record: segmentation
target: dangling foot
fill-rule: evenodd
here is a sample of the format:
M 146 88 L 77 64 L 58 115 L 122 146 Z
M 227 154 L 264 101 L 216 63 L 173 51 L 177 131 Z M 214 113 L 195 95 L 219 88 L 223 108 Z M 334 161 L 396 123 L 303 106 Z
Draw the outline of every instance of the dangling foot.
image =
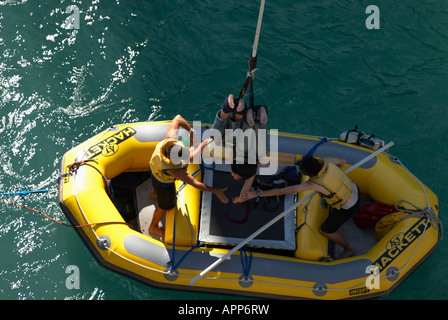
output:
M 251 108 L 247 110 L 246 115 L 246 122 L 251 126 L 253 126 L 255 122 L 253 116 L 253 112 Z
M 266 124 L 267 122 L 267 112 L 265 107 L 263 107 L 265 106 L 261 107 L 259 111 L 260 123 L 262 124 Z
M 232 110 L 233 112 L 235 107 L 234 98 L 233 94 L 229 94 L 229 95 L 225 100 L 222 106 L 222 112 L 228 114 L 232 112 Z
M 151 225 L 148 229 L 149 234 L 152 234 L 150 233 L 163 237 L 165 236 L 165 229 L 163 228 L 157 227 L 159 226 L 155 227 L 151 227 Z
M 355 251 L 354 248 L 350 247 L 344 248 L 344 251 L 339 255 L 337 259 L 341 259 L 348 258 L 354 255 Z
M 238 104 L 237 108 L 234 112 L 234 121 L 239 121 L 243 119 L 247 109 L 245 102 L 243 98 L 242 98 L 238 100 Z
M 246 108 L 246 105 L 244 99 L 240 98 L 238 102 L 238 106 L 236 112 L 238 114 L 243 114 Z

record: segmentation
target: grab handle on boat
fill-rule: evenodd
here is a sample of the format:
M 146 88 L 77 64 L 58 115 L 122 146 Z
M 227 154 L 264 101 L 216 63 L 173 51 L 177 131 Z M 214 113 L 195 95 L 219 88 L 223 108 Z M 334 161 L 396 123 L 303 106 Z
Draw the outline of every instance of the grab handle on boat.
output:
M 188 283 L 192 285 L 207 273 L 212 270 L 220 264 L 227 259 L 235 252 L 241 248 L 260 234 L 285 216 L 291 211 L 296 208 L 306 200 L 311 197 L 316 193 L 314 191 L 308 195 L 300 200 L 267 223 L 233 248 L 229 252 L 218 259 L 215 262 L 205 269 L 197 276 Z M 349 168 L 343 172 L 347 174 L 376 156 L 394 145 L 395 144 L 391 141 L 383 147 L 372 153 Z

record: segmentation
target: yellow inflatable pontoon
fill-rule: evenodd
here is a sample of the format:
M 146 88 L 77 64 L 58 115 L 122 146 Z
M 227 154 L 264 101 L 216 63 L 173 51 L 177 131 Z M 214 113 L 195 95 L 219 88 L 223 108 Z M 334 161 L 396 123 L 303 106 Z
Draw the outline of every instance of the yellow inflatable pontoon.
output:
M 358 186 L 364 203 L 379 202 L 399 207 L 400 217 L 389 224 L 375 240 L 375 228 L 360 229 L 350 220 L 339 231 L 357 249 L 353 257 L 337 260 L 333 259 L 342 250 L 319 234 L 319 228 L 328 214 L 328 208 L 322 207 L 320 197 L 301 194 L 255 200 L 240 204 L 222 204 L 211 194 L 176 182 L 178 193 L 177 207 L 169 211 L 162 223 L 166 230 L 164 240 L 147 233 L 156 203 L 149 196 L 152 188 L 149 171 L 149 161 L 156 144 L 165 137 L 169 121 L 115 125 L 68 151 L 63 157 L 61 169 L 63 175 L 59 188 L 60 206 L 73 225 L 86 225 L 76 229 L 100 263 L 106 267 L 143 282 L 160 287 L 272 298 L 331 299 L 359 299 L 386 295 L 398 285 L 421 263 L 432 253 L 441 237 L 441 229 L 437 196 L 405 168 L 397 158 L 380 152 L 348 174 Z M 277 160 L 278 169 L 274 174 L 278 181 L 286 168 L 293 168 L 297 161 L 321 140 L 317 137 L 270 132 L 270 137 L 278 138 L 278 153 L 270 155 Z M 240 192 L 241 183 L 231 178 L 228 164 L 211 165 L 190 164 L 188 170 L 196 179 L 213 186 L 228 186 L 227 195 L 229 199 Z M 331 139 L 315 149 L 315 157 L 344 157 L 347 161 L 346 170 L 373 153 L 371 149 Z M 233 248 L 273 219 L 293 206 L 297 207 L 240 249 L 229 255 Z M 227 258 L 206 274 L 200 274 L 223 256 Z M 259 175 L 260 184 L 271 184 L 272 178 Z

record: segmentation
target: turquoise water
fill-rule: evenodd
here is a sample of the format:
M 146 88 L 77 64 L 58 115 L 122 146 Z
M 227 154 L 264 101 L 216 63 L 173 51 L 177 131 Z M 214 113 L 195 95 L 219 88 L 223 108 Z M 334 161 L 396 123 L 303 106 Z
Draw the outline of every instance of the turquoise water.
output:
M 160 1 L 91 0 L 87 1 L 52 1 L 0 0 L 0 192 L 55 188 L 62 156 L 67 150 L 113 124 L 141 121 L 170 119 L 179 113 L 189 120 L 211 121 L 227 93 L 238 94 L 244 82 L 258 15 L 259 1 Z M 357 125 L 364 131 L 395 144 L 391 152 L 439 196 L 442 221 L 446 223 L 447 194 L 448 130 L 448 1 L 381 1 L 369 2 L 354 0 L 330 1 L 267 1 L 258 51 L 258 67 L 254 79 L 255 102 L 269 106 L 269 126 L 280 131 L 332 137 Z M 147 286 L 99 266 L 74 230 L 59 225 L 33 212 L 12 206 L 0 205 L 0 299 L 189 299 L 228 299 L 234 297 L 158 289 Z M 446 240 L 442 240 L 436 251 L 413 274 L 385 299 L 447 299 Z M 13 201 L 32 207 L 62 221 L 67 221 L 57 203 L 57 193 L 30 195 L 26 199 L 3 197 L 2 200 Z M 366 29 L 366 6 L 376 4 L 380 11 L 380 29 Z M 75 264 L 80 270 L 80 289 L 67 289 L 65 282 L 68 276 L 65 268 Z M 72 15 L 79 18 L 79 29 L 66 29 L 66 19 Z M 72 4 L 79 10 L 65 11 Z

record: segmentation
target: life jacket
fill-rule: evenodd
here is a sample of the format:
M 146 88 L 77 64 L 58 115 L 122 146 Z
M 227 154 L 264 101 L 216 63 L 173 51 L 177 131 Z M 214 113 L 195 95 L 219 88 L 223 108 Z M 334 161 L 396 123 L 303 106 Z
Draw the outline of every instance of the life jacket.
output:
M 330 193 L 328 196 L 319 192 L 320 196 L 325 200 L 328 205 L 335 208 L 339 210 L 341 205 L 345 204 L 351 195 L 353 191 L 353 183 L 351 179 L 347 175 L 343 173 L 341 169 L 332 162 L 328 162 L 324 160 L 318 160 L 323 164 L 323 168 L 314 176 L 309 178 L 311 181 L 327 189 Z
M 173 144 L 180 144 L 180 141 L 171 138 L 167 138 L 158 143 L 156 146 L 150 161 L 150 166 L 151 172 L 155 179 L 160 183 L 165 184 L 169 184 L 174 182 L 177 179 L 165 171 L 172 169 L 182 169 L 186 170 L 188 163 L 184 164 L 182 160 L 179 164 L 173 163 L 169 158 L 165 156 L 165 152 L 167 147 Z

